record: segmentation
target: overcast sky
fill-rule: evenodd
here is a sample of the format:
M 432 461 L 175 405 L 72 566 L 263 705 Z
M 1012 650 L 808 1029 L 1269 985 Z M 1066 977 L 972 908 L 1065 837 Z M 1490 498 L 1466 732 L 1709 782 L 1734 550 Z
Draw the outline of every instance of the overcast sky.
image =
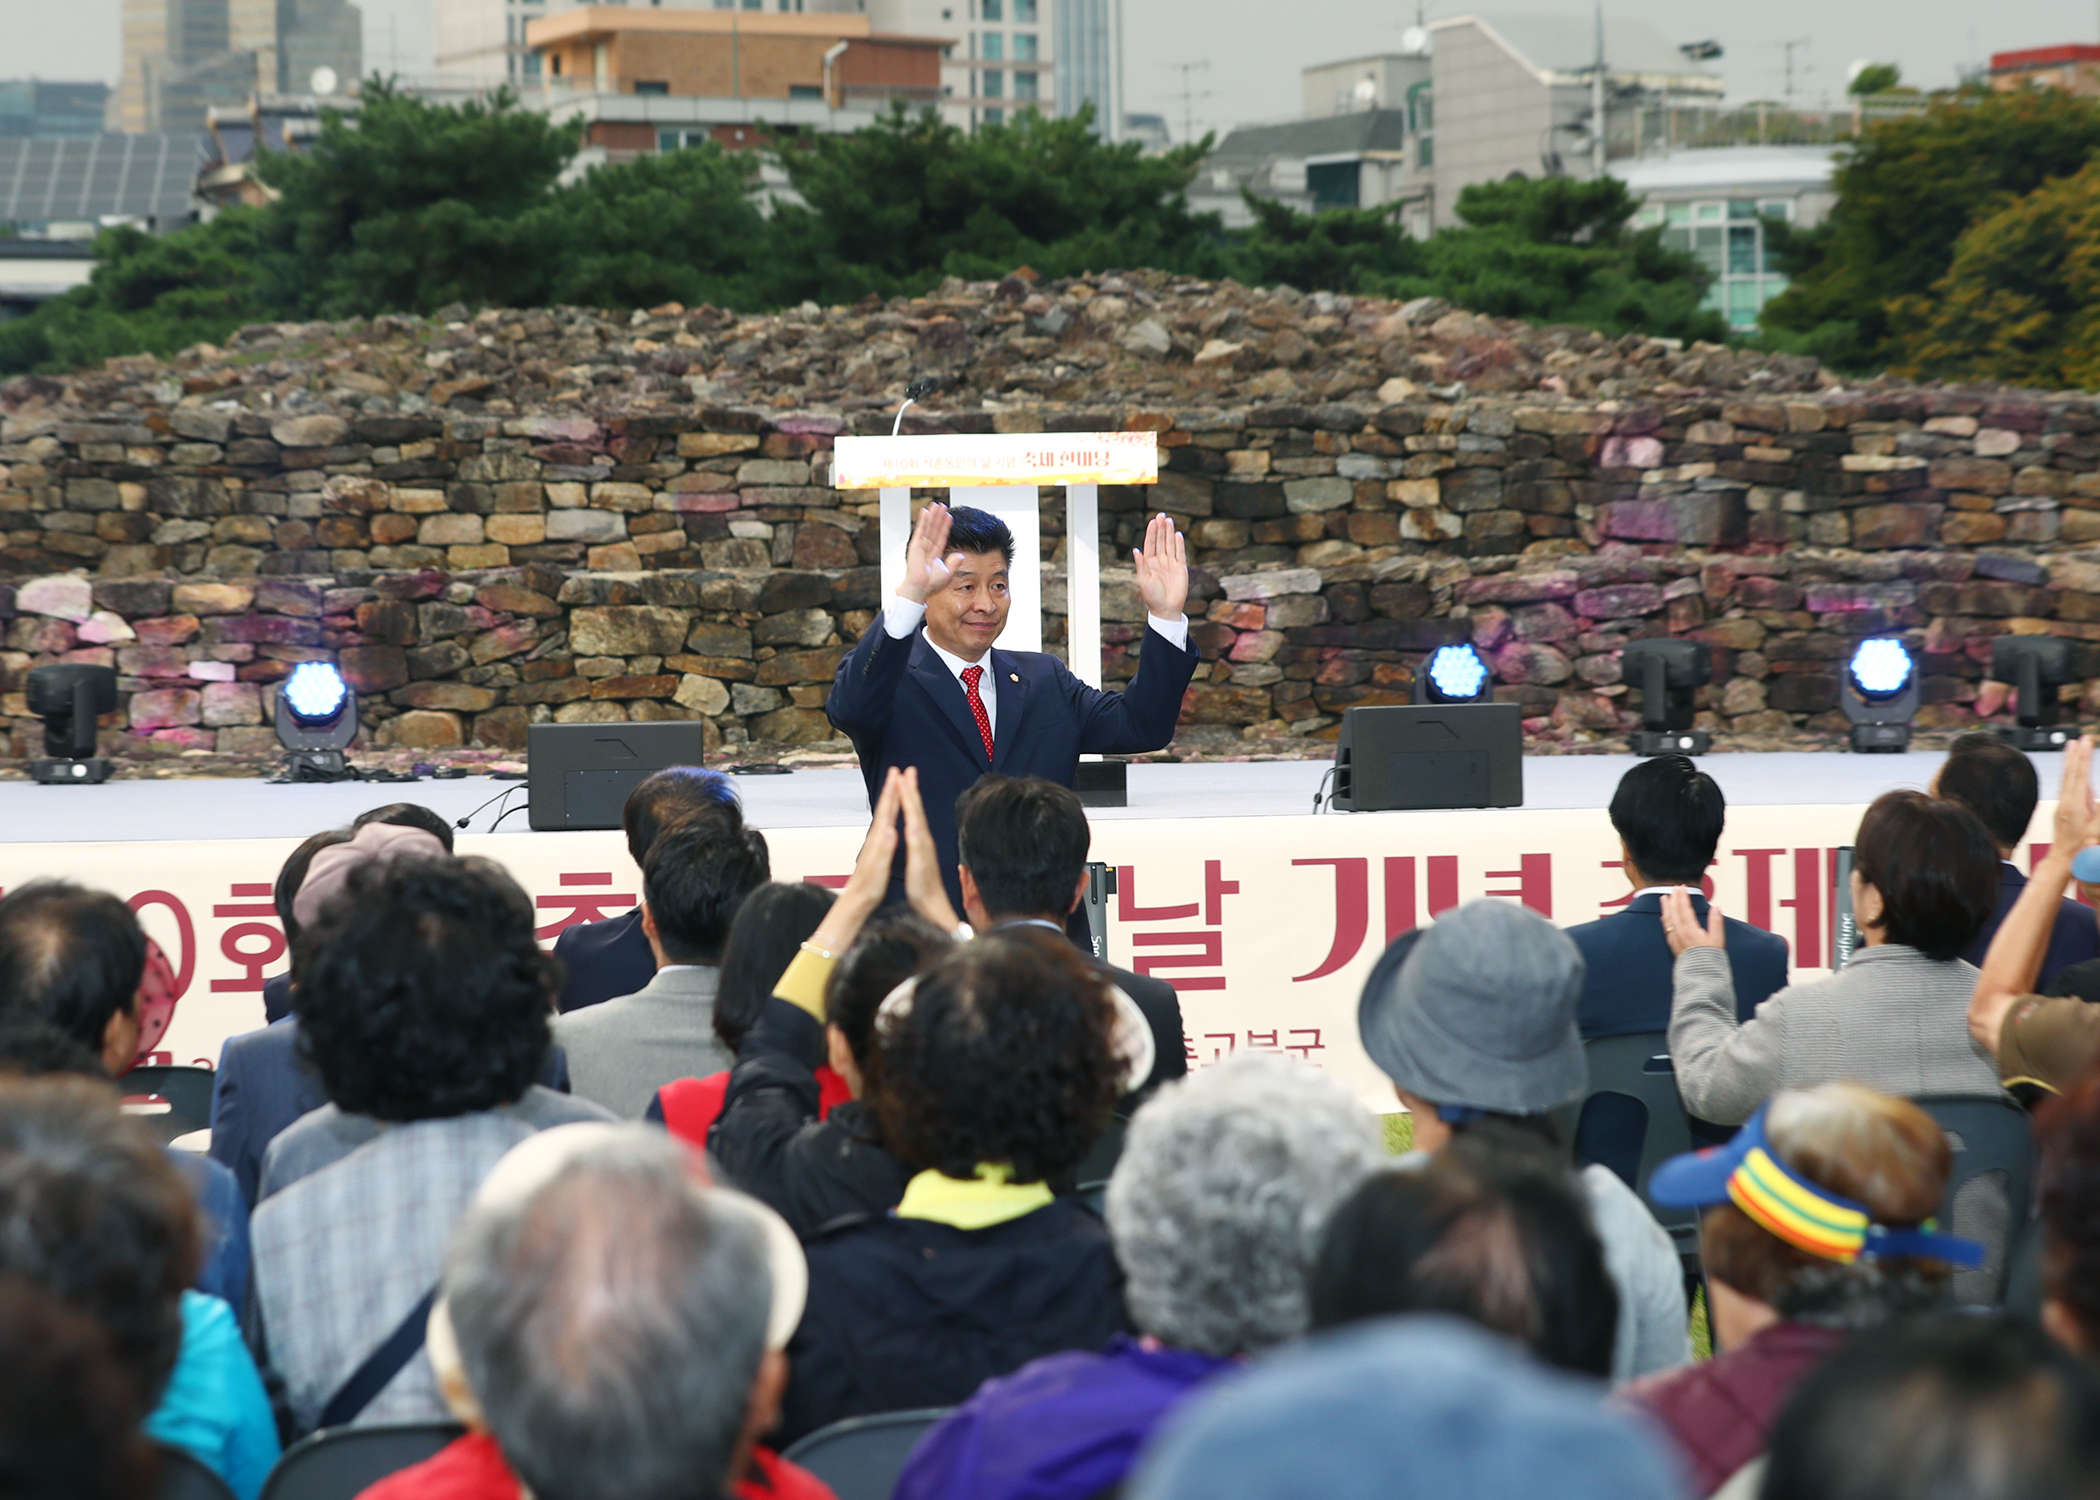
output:
M 1783 42 L 1797 39 L 1795 95 L 1806 103 L 1841 94 L 1848 65 L 1861 57 L 1898 62 L 1907 81 L 1930 87 L 1953 82 L 1961 69 L 1983 63 L 1992 51 L 2100 39 L 2100 0 L 1902 0 L 1762 0 L 1758 5 L 1710 0 L 1607 0 L 1610 14 L 1646 20 L 1674 41 L 1716 40 L 1726 49 L 1718 65 L 1734 99 L 1779 98 L 1784 91 Z M 1396 48 L 1403 28 L 1415 20 L 1414 0 L 1315 0 L 1310 5 L 1253 0 L 1123 0 L 1127 43 L 1125 80 L 1130 110 L 1163 114 L 1178 139 L 1187 115 L 1198 133 L 1239 123 L 1293 118 L 1300 110 L 1299 70 L 1304 66 Z M 119 64 L 119 0 L 0 0 L 0 76 L 116 80 Z M 430 0 L 364 0 L 366 65 L 416 74 L 430 69 Z M 1478 7 L 1461 0 L 1431 0 L 1430 19 L 1473 11 L 1588 15 L 1591 0 L 1513 0 Z M 1182 64 L 1208 65 L 1184 74 Z

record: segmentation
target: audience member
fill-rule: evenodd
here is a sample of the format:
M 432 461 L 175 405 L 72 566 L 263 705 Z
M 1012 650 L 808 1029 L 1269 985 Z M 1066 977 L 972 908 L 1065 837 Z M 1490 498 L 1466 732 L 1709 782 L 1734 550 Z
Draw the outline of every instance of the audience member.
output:
M 1990 943 L 2028 882 L 2014 858 L 2039 802 L 2039 778 L 2030 757 L 1993 732 L 1986 730 L 1960 734 L 1950 743 L 1948 756 L 1933 782 L 1933 795 L 1970 809 L 1983 824 L 2000 857 L 1997 905 L 1980 933 L 1962 954 L 1964 961 L 1980 968 Z M 2100 929 L 2093 910 L 2072 900 L 2057 901 L 2039 980 L 2045 986 L 2060 971 L 2073 964 L 2100 959 Z
M 2090 1071 L 2039 1114 L 2040 1165 L 2038 1191 L 2041 1230 L 2041 1326 L 2067 1348 L 2091 1361 L 2100 1362 L 2100 1071 Z
M 510 1151 L 484 1181 L 454 1237 L 428 1331 L 430 1357 L 447 1404 L 469 1431 L 433 1457 L 368 1488 L 359 1500 L 513 1500 L 525 1493 L 506 1453 L 515 1453 L 542 1500 L 734 1494 L 740 1500 L 834 1500 L 824 1484 L 755 1441 L 774 1420 L 783 1373 L 782 1350 L 803 1309 L 807 1273 L 800 1247 L 784 1224 L 747 1198 L 703 1185 L 698 1157 L 632 1127 L 586 1124 L 545 1131 Z M 763 1353 L 746 1345 L 753 1320 L 763 1335 Z
M 287 1011 L 256 1031 L 230 1037 L 223 1045 L 214 1078 L 210 1155 L 233 1172 L 248 1206 L 258 1202 L 263 1155 L 276 1136 L 298 1119 L 329 1102 L 318 1074 L 300 1054 L 298 1018 Z M 335 874 L 357 861 L 442 857 L 445 846 L 426 831 L 386 826 L 370 831 L 331 830 L 303 841 L 280 872 L 273 896 L 294 955 L 301 931 L 299 898 L 315 859 L 324 850 L 333 850 L 323 862 L 324 875 L 338 891 Z M 317 902 L 310 898 L 306 906 L 310 916 Z M 289 995 L 292 975 L 283 975 Z
M 1952 1159 L 1945 1133 L 1918 1106 L 1841 1081 L 1777 1095 L 1723 1148 L 1667 1161 L 1652 1177 L 1649 1195 L 1664 1205 L 1705 1209 L 1700 1238 L 1715 1358 L 1636 1384 L 1622 1394 L 1671 1434 L 1690 1466 L 1697 1494 L 1709 1496 L 1764 1450 L 1778 1412 L 1795 1385 L 1857 1331 L 1935 1306 L 1947 1298 L 1949 1264 L 1976 1265 L 1982 1246 L 1921 1230 L 1942 1203 Z
M 896 1487 L 895 1500 L 1088 1500 L 1121 1486 L 1148 1436 L 1181 1401 L 1236 1361 L 1303 1334 L 1308 1324 L 1307 1274 L 1333 1206 L 1385 1156 L 1372 1117 L 1337 1081 L 1292 1059 L 1243 1054 L 1162 1090 L 1138 1112 L 1107 1192 L 1107 1217 L 1138 1338 L 1118 1337 L 1105 1350 L 1056 1353 L 988 1383 L 919 1442 Z
M 1212 1386 L 1177 1412 L 1141 1463 L 1130 1500 L 1498 1500 L 1550 1496 L 1557 1500 L 1661 1500 L 1681 1494 L 1673 1473 L 1650 1436 L 1599 1404 L 1593 1382 L 1542 1368 L 1505 1340 L 1457 1319 L 1426 1316 L 1381 1320 L 1326 1333 L 1270 1357 L 1244 1376 Z
M 1623 911 L 1565 929 L 1585 959 L 1585 983 L 1576 1013 L 1584 1039 L 1666 1032 L 1671 1014 L 1673 956 L 1662 925 L 1662 899 L 1671 887 L 1690 887 L 1695 911 L 1703 922 L 1707 904 L 1700 890 L 1725 825 L 1725 800 L 1716 782 L 1684 756 L 1668 755 L 1641 760 L 1621 778 L 1610 805 L 1610 819 L 1621 840 L 1622 868 L 1633 893 Z M 1608 1165 L 1631 1185 L 1637 1173 L 1646 1117 L 1641 1105 L 1624 1095 L 1606 1093 L 1587 1100 L 1577 1128 L 1576 1161 Z M 1741 1020 L 1748 1020 L 1760 1002 L 1787 983 L 1788 951 L 1785 938 L 1727 918 L 1726 945 Z M 1715 1140 L 1727 1132 L 1708 1132 Z
M 2100 1492 L 2100 1383 L 2086 1364 L 2056 1347 L 2040 1331 L 2011 1319 L 1943 1313 L 1899 1322 L 1859 1336 L 1799 1384 L 1775 1426 L 1760 1493 L 1767 1500 L 2085 1500 Z
M 1075 1167 L 1091 1148 L 1120 1094 L 1142 1073 L 1117 1046 L 1117 1012 L 1104 979 L 1061 937 L 1024 928 L 991 933 L 952 952 L 886 1001 L 877 1019 L 882 1135 L 890 1150 L 918 1169 L 891 1213 L 832 1228 L 810 1243 L 811 1297 L 790 1352 L 793 1369 L 781 1430 L 785 1442 L 846 1416 L 959 1403 L 987 1379 L 1062 1349 L 1098 1349 L 1125 1326 L 1114 1254 L 1105 1225 L 1077 1199 L 1054 1196 L 1048 1182 Z
M 1583 1194 L 1562 1169 L 1506 1151 L 1478 1149 L 1478 1137 L 1462 1137 L 1424 1167 L 1383 1171 L 1367 1181 L 1335 1213 L 1316 1263 L 1311 1288 L 1313 1326 L 1327 1328 L 1399 1314 L 1440 1313 L 1461 1317 L 1524 1344 L 1544 1363 L 1601 1379 L 1611 1375 L 1619 1299 Z
M 95 1076 L 118 1079 L 135 1065 L 141 1008 L 139 992 L 146 965 L 147 939 L 130 907 L 113 895 L 61 881 L 41 880 L 26 883 L 0 898 L 0 995 L 5 1003 L 44 1020 L 93 1054 Z M 189 1151 L 169 1150 L 204 1215 L 204 1252 L 196 1289 L 240 1307 L 247 1294 L 251 1258 L 245 1204 L 234 1177 L 217 1162 Z
M 456 824 L 424 805 L 407 802 L 396 802 L 369 809 L 355 818 L 349 828 L 352 835 L 370 823 L 419 829 L 437 839 L 447 855 L 453 854 Z
M 752 891 L 738 909 L 725 945 L 714 1006 L 714 1028 L 717 1039 L 734 1060 L 795 955 L 823 921 L 836 898 L 830 889 L 807 882 L 769 882 Z M 643 1118 L 702 1149 L 714 1122 L 720 1117 L 730 1076 L 727 1070 L 703 1076 L 678 1079 L 658 1090 Z M 843 1078 L 827 1067 L 819 1069 L 821 1116 L 852 1097 Z
M 2007 1087 L 2053 1093 L 2069 1088 L 2100 1053 L 2100 1007 L 2076 991 L 2060 999 L 2033 994 L 2054 942 L 2061 894 L 2072 879 L 2072 862 L 2080 850 L 2100 840 L 2100 809 L 2096 809 L 2090 778 L 2093 741 L 2083 738 L 2066 747 L 2049 851 L 2000 923 L 1977 978 L 1967 1013 L 1970 1036 L 1997 1059 L 1999 1074 Z M 2095 966 L 2079 964 L 2058 972 L 2058 981 L 2079 981 Z M 2081 907 L 2090 926 L 2096 913 Z
M 104 1327 L 135 1396 L 130 1422 L 143 1420 L 147 1435 L 186 1449 L 224 1478 L 240 1500 L 254 1500 L 279 1450 L 268 1397 L 230 1309 L 221 1298 L 187 1290 L 198 1258 L 198 1212 L 182 1176 L 143 1127 L 123 1115 L 109 1086 L 78 1077 L 16 1078 L 0 1079 L 0 1273 L 24 1278 Z
M 297 961 L 302 1044 L 332 1102 L 284 1131 L 268 1149 L 253 1227 L 261 1347 L 282 1381 L 293 1428 L 437 1418 L 443 1411 L 416 1333 L 452 1227 L 488 1168 L 514 1143 L 549 1125 L 609 1116 L 597 1106 L 533 1085 L 548 1059 L 556 968 L 534 941 L 532 905 L 505 873 L 485 860 L 428 858 L 362 862 L 349 871 L 342 896 L 303 918 Z
M 555 1033 L 567 1052 L 573 1091 L 631 1119 L 641 1119 L 659 1088 L 679 1078 L 725 1072 L 734 1058 L 716 1036 L 714 1005 L 723 951 L 734 917 L 746 896 L 766 883 L 770 875 L 766 840 L 757 830 L 700 817 L 666 829 L 649 848 L 645 864 L 642 927 L 658 965 L 647 986 L 559 1018 Z
M 1999 1096 L 1997 1069 L 1987 1052 L 1970 1038 L 1965 1019 L 1978 974 L 1959 957 L 1994 911 L 1998 886 L 1996 850 L 1982 824 L 1966 808 L 1910 791 L 1892 791 L 1870 805 L 1856 835 L 1851 893 L 1861 943 L 1842 971 L 1789 986 L 1764 1002 L 1749 1022 L 1740 1022 L 1717 908 L 1701 924 L 1683 891 L 1665 899 L 1665 926 L 1677 959 L 1669 1043 L 1680 1094 L 1690 1113 L 1723 1124 L 1739 1124 L 1776 1091 L 1846 1078 L 1899 1097 L 1939 1095 Z
M 153 1500 L 156 1457 L 139 1430 L 136 1393 L 129 1375 L 112 1353 L 108 1334 L 91 1317 L 72 1310 L 25 1278 L 0 1274 L 0 1492 L 13 1500 Z
M 1064 932 L 1086 892 L 1090 828 L 1077 793 L 1052 781 L 992 774 L 981 777 L 957 799 L 956 813 L 964 914 L 977 932 L 1011 924 L 1027 924 Z M 1155 1063 L 1139 1091 L 1141 1097 L 1164 1081 L 1187 1074 L 1187 1050 L 1178 996 L 1168 982 L 1101 963 L 1097 965 L 1141 1010 L 1154 1038 Z
M 298 931 L 294 902 L 315 854 L 324 848 L 349 841 L 354 834 L 352 829 L 330 829 L 311 835 L 297 846 L 281 867 L 272 889 L 273 905 L 286 941 L 287 955 L 296 943 Z M 263 992 L 266 1026 L 288 1017 L 292 1011 L 291 995 L 292 977 L 289 969 L 284 973 L 266 978 Z
M 1584 980 L 1584 959 L 1565 934 L 1534 913 L 1514 903 L 1483 899 L 1445 913 L 1433 925 L 1397 939 L 1373 970 L 1359 1004 L 1359 1027 L 1365 1050 L 1390 1079 L 1412 1118 L 1416 1153 L 1434 1155 L 1460 1135 L 1487 1131 L 1485 1146 L 1547 1154 L 1566 1165 L 1570 1155 L 1547 1113 L 1582 1097 L 1588 1075 L 1574 1011 Z M 1611 1376 L 1622 1381 L 1684 1364 L 1690 1357 L 1682 1271 L 1669 1237 L 1629 1186 L 1606 1167 L 1591 1165 L 1578 1173 L 1619 1299 Z
M 570 926 L 558 935 L 553 954 L 563 967 L 558 1009 L 565 1014 L 612 998 L 634 994 L 650 985 L 659 964 L 643 928 L 640 906 L 619 916 Z M 737 830 L 743 826 L 742 810 L 733 783 L 724 774 L 686 765 L 655 772 L 638 784 L 625 801 L 622 817 L 626 845 L 638 873 L 644 869 L 649 849 L 664 830 L 694 815 L 711 818 Z

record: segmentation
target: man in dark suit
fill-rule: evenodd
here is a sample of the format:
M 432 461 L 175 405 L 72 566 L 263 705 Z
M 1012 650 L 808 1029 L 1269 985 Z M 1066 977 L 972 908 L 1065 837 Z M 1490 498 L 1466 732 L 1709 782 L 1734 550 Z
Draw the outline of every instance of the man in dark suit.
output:
M 1636 894 L 1622 912 L 1566 930 L 1585 958 L 1586 976 L 1576 1012 L 1584 1040 L 1668 1031 L 1673 993 L 1674 958 L 1662 927 L 1662 897 L 1673 886 L 1690 886 L 1694 908 L 1704 921 L 1708 905 L 1698 889 L 1714 856 L 1725 822 L 1725 800 L 1717 784 L 1684 756 L 1668 755 L 1646 759 L 1624 774 L 1609 807 L 1610 818 L 1621 839 L 1623 870 Z M 1788 948 L 1784 938 L 1727 917 L 1725 945 L 1734 979 L 1739 1021 L 1747 1022 L 1760 1003 L 1787 984 Z M 1605 1094 L 1586 1105 L 1578 1130 L 1577 1159 L 1582 1163 L 1603 1162 L 1631 1183 L 1636 1172 L 1645 1124 L 1635 1101 Z
M 890 768 L 914 766 L 950 901 L 963 905 L 957 867 L 955 799 L 985 773 L 1042 778 L 1069 787 L 1082 753 L 1139 754 L 1163 748 L 1173 737 L 1185 691 L 1200 660 L 1184 613 L 1189 581 L 1183 540 L 1165 515 L 1154 518 L 1135 560 L 1139 592 L 1148 614 L 1137 676 L 1121 694 L 1090 688 L 1049 654 L 993 650 L 1009 613 L 1014 540 L 1004 522 L 979 510 L 930 504 L 921 511 L 908 548 L 905 576 L 883 611 L 841 663 L 826 708 L 830 721 L 853 739 L 873 807 Z M 900 850 L 888 899 L 903 901 L 903 856 Z
M 2012 858 L 2029 825 L 2039 799 L 2038 776 L 2028 756 L 1989 731 L 1977 731 L 1956 737 L 1934 782 L 1933 795 L 1968 808 L 1983 822 L 2001 856 L 2001 883 L 1996 911 L 1962 959 L 1980 968 L 1992 940 L 2028 881 Z M 2036 988 L 2044 989 L 2062 969 L 2100 957 L 2100 928 L 2093 909 L 2071 900 L 2060 901 Z
M 1084 896 L 1090 831 L 1081 803 L 1072 790 L 1041 779 L 1017 779 L 994 774 L 983 778 L 962 795 L 957 808 L 960 874 L 965 916 L 977 932 L 1008 924 L 1033 925 L 1059 931 Z M 1176 991 L 1161 979 L 1097 964 L 1142 1010 L 1155 1042 L 1154 1071 L 1134 1093 L 1139 1099 L 1165 1080 L 1184 1076 L 1188 1070 L 1183 1024 Z
M 557 1009 L 564 1014 L 648 988 L 657 973 L 656 956 L 641 925 L 641 907 L 612 918 L 569 926 L 557 936 L 553 955 L 565 968 Z M 636 786 L 623 805 L 622 823 L 628 851 L 639 871 L 659 834 L 672 825 L 699 814 L 725 819 L 732 832 L 744 826 L 741 805 L 733 784 L 725 775 L 698 767 L 680 766 L 655 772 Z

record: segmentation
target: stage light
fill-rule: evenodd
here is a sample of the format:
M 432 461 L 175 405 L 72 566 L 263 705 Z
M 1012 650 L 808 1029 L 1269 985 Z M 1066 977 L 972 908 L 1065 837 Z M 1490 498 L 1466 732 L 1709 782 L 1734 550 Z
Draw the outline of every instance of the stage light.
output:
M 1711 749 L 1711 735 L 1693 728 L 1696 689 L 1712 680 L 1712 650 L 1706 643 L 1667 638 L 1630 641 L 1622 651 L 1622 675 L 1627 682 L 1642 689 L 1642 728 L 1631 734 L 1632 752 L 1643 757 L 1666 754 L 1701 755 Z
M 354 775 L 343 752 L 358 730 L 357 698 L 335 665 L 314 661 L 297 664 L 279 689 L 274 717 L 277 736 L 287 753 L 284 774 L 291 781 L 333 781 L 349 779 Z
M 1915 663 L 1905 645 L 1893 638 L 1866 639 L 1857 646 L 1841 677 L 1840 704 L 1852 725 L 1850 740 L 1852 750 L 1865 753 L 1902 753 L 1909 747 L 1911 722 L 1919 705 L 1919 686 Z
M 1487 701 L 1491 692 L 1491 675 L 1486 661 L 1474 647 L 1468 644 L 1449 644 L 1436 648 L 1425 661 L 1414 679 L 1413 699 L 1416 704 L 1482 703 Z
M 30 712 L 43 719 L 45 757 L 32 760 L 32 779 L 43 784 L 96 784 L 109 779 L 113 763 L 95 756 L 98 717 L 117 709 L 117 674 L 115 668 L 75 663 L 64 663 L 34 668 L 28 674 L 25 691 Z
M 2061 686 L 2072 680 L 2069 641 L 2055 636 L 2000 636 L 1993 641 L 1990 679 L 2013 685 L 2016 693 L 2016 726 L 1998 731 L 2021 751 L 2062 750 L 2077 731 L 2057 724 Z

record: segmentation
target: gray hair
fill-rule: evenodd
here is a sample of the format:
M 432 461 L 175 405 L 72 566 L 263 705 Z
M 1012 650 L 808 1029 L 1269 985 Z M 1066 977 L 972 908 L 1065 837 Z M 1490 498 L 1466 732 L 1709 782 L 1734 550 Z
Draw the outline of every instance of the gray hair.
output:
M 1307 1278 L 1329 1219 L 1337 1205 L 1386 1159 L 1374 1116 L 1337 1081 L 1309 1065 L 1279 1056 L 1246 1055 L 1228 1060 L 1163 1089 L 1136 1114 L 1107 1191 L 1106 1211 L 1134 1320 L 1143 1331 L 1178 1347 L 1219 1356 L 1257 1351 L 1303 1333 L 1309 1322 Z
M 524 1199 L 477 1207 L 461 1221 L 448 1256 L 443 1289 L 466 1374 L 505 1458 L 537 1500 L 678 1500 L 725 1491 L 763 1352 L 772 1292 L 764 1242 L 758 1225 L 712 1201 L 687 1176 L 687 1156 L 670 1138 L 637 1127 L 580 1153 Z

